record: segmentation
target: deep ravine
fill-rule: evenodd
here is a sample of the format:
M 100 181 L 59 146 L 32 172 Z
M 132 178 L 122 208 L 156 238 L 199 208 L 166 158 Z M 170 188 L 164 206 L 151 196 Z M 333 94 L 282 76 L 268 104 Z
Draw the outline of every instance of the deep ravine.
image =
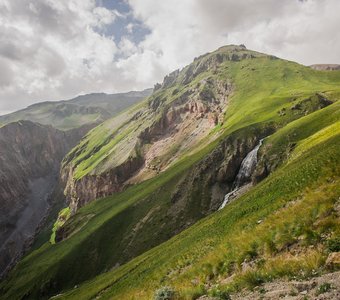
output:
M 60 162 L 64 156 L 81 138 L 93 125 L 63 132 L 52 127 L 28 121 L 20 121 L 3 126 L 0 130 L 0 251 L 0 277 L 4 277 L 17 261 L 30 247 L 44 219 L 48 215 L 50 207 L 53 201 L 52 193 L 58 185 L 59 179 Z

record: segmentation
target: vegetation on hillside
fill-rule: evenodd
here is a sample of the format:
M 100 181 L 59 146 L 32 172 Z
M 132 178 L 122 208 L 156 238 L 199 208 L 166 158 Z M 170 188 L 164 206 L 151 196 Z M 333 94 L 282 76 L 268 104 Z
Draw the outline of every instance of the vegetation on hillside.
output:
M 104 274 L 60 298 L 72 299 L 78 297 L 89 299 L 98 295 L 103 299 L 151 299 L 154 291 L 163 286 L 172 286 L 180 295 L 180 299 L 193 299 L 204 294 L 218 295 L 237 291 L 245 287 L 252 288 L 264 282 L 283 277 L 294 278 L 304 278 L 325 272 L 325 260 L 332 249 L 329 245 L 340 236 L 340 229 L 339 213 L 336 208 L 339 200 L 339 158 L 337 149 L 340 145 L 340 128 L 338 123 L 332 130 L 322 129 L 309 137 L 309 139 L 317 138 L 318 142 L 308 147 L 300 155 L 300 149 L 305 145 L 305 139 L 301 138 L 296 149 L 292 153 L 292 158 L 299 154 L 299 159 L 291 159 L 248 193 L 222 210 L 204 219 L 165 243 L 149 251 L 119 268 Z M 318 113 L 315 112 L 313 122 L 318 121 Z M 302 122 L 294 122 L 297 130 Z M 276 135 L 281 135 L 279 130 Z

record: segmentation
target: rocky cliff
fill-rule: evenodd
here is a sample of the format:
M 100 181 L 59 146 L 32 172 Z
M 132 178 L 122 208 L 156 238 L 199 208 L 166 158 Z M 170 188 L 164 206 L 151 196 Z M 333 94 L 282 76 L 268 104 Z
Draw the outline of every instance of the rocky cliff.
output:
M 37 228 L 47 212 L 51 202 L 50 195 L 58 183 L 60 163 L 65 154 L 72 148 L 92 126 L 86 126 L 67 132 L 63 132 L 53 128 L 28 121 L 19 121 L 0 128 L 0 246 L 0 273 L 4 272 L 21 254 L 27 245 L 31 242 Z

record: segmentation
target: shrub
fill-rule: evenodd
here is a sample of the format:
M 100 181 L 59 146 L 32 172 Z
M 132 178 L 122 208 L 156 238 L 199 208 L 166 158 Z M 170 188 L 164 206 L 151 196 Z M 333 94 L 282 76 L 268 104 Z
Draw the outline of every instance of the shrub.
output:
M 317 290 L 317 295 L 319 295 L 327 292 L 330 291 L 331 288 L 331 284 L 327 283 L 324 283 L 320 285 Z
M 250 288 L 253 288 L 260 285 L 265 282 L 264 278 L 260 272 L 254 271 L 249 271 L 243 274 L 242 278 L 245 285 Z
M 250 259 L 251 260 L 255 259 L 258 255 L 258 246 L 256 242 L 253 242 L 252 244 L 251 242 L 250 249 L 245 252 L 246 258 Z
M 331 252 L 339 252 L 340 250 L 340 237 L 336 237 L 336 238 L 328 240 L 327 244 L 328 248 Z
M 189 295 L 191 296 L 190 298 L 194 300 L 197 299 L 203 295 L 205 295 L 207 291 L 206 290 L 205 286 L 203 285 L 199 285 L 201 286 L 198 286 L 190 290 Z
M 212 296 L 217 298 L 221 300 L 229 300 L 231 299 L 229 293 L 225 291 L 222 291 L 218 289 L 213 289 L 211 292 L 211 294 Z
M 168 286 L 164 286 L 157 290 L 156 291 L 154 295 L 154 300 L 174 300 L 176 296 L 176 292 L 173 288 Z

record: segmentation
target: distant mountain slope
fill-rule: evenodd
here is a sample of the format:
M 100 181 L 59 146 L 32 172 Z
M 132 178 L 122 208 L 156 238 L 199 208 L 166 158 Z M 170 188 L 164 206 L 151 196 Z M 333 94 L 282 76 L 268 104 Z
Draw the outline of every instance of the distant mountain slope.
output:
M 34 104 L 22 110 L 6 115 L 0 117 L 0 125 L 1 125 L 20 120 L 28 120 L 42 124 L 49 125 L 61 130 L 66 130 L 79 127 L 86 124 L 94 123 L 98 124 L 107 119 L 117 114 L 130 106 L 134 105 L 142 99 L 150 95 L 153 89 L 149 89 L 142 91 L 136 91 L 124 93 L 112 94 L 97 93 L 80 96 L 70 100 L 51 102 L 45 102 Z
M 118 116 L 110 119 L 90 131 L 64 159 L 62 173 L 67 186 L 66 192 L 73 215 L 62 225 L 56 222 L 55 243 L 47 243 L 21 260 L 16 267 L 0 285 L 1 299 L 46 299 L 57 294 L 62 299 L 152 299 L 155 290 L 164 285 L 170 285 L 179 292 L 180 299 L 196 299 L 205 294 L 215 295 L 223 299 L 221 293 L 254 286 L 273 277 L 307 275 L 325 270 L 325 259 L 330 250 L 327 245 L 339 236 L 337 208 L 334 204 L 337 200 L 339 129 L 340 71 L 322 72 L 272 56 L 248 50 L 243 46 L 230 45 L 199 57 L 182 70 L 168 75 L 149 98 Z M 226 194 L 233 190 L 245 158 L 257 148 L 262 138 L 265 138 L 256 156 L 255 166 L 242 184 L 243 190 L 218 212 Z
M 36 229 L 46 214 L 51 204 L 48 199 L 59 183 L 59 177 L 60 163 L 64 156 L 82 137 L 89 130 L 88 125 L 65 132 L 46 125 L 37 124 L 30 121 L 19 121 L 0 127 L 0 252 L 0 275 L 16 259 L 33 239 Z

